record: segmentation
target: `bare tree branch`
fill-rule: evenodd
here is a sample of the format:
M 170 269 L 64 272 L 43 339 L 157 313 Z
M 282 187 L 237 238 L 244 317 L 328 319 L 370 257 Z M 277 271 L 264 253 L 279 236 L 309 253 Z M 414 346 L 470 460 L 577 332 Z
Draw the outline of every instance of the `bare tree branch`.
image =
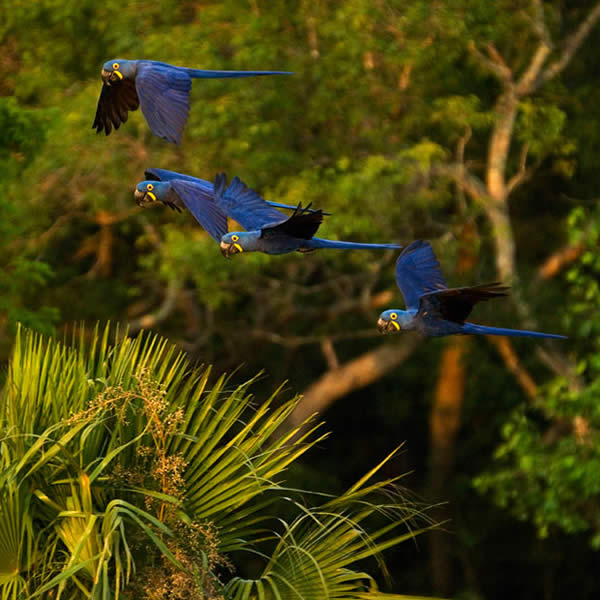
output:
M 597 2 L 576 30 L 564 41 L 562 54 L 557 60 L 548 66 L 538 78 L 534 87 L 536 89 L 562 72 L 569 63 L 581 45 L 589 34 L 600 18 L 600 2 Z
M 489 58 L 484 55 L 477 47 L 474 41 L 471 40 L 468 45 L 469 50 L 480 64 L 484 68 L 495 76 L 506 85 L 512 85 L 512 71 L 506 64 L 497 50 L 491 43 L 486 44 L 486 48 Z
M 526 143 L 521 147 L 521 150 L 519 164 L 519 169 L 509 180 L 506 187 L 507 195 L 509 195 L 518 187 L 531 178 L 531 177 L 540 165 L 543 160 L 540 158 L 536 159 L 533 165 L 528 168 L 526 167 L 529 145 L 530 144 Z
M 507 337 L 501 336 L 486 336 L 487 341 L 493 345 L 497 349 L 507 368 L 512 374 L 529 399 L 532 400 L 537 396 L 537 386 L 531 375 L 521 364 L 512 344 Z
M 553 278 L 567 266 L 579 258 L 585 249 L 585 243 L 581 240 L 580 242 L 563 246 L 551 254 L 537 270 L 536 275 L 536 280 L 545 280 Z
M 544 42 L 542 42 L 536 50 L 527 68 L 519 79 L 516 88 L 516 94 L 521 97 L 531 93 L 538 87 L 536 83 L 539 77 L 540 72 L 545 62 L 551 51 L 551 46 Z
M 482 180 L 468 170 L 464 164 L 454 163 L 443 164 L 441 163 L 431 166 L 430 174 L 434 176 L 445 176 L 450 178 L 474 200 L 483 204 L 488 196 L 487 190 Z
M 533 0 L 533 4 L 535 13 L 532 23 L 533 29 L 543 43 L 544 42 L 547 46 L 552 46 L 552 41 L 546 25 L 544 12 L 544 8 L 542 0 Z
M 326 409 L 338 399 L 353 391 L 360 389 L 379 379 L 403 362 L 411 355 L 421 342 L 422 338 L 413 334 L 405 334 L 399 343 L 384 344 L 344 364 L 338 368 L 327 372 L 307 388 L 300 402 L 287 420 L 286 429 L 299 426 L 311 415 L 318 413 L 322 414 Z
M 339 368 L 340 364 L 333 343 L 329 337 L 325 337 L 321 343 L 321 349 L 324 356 L 328 365 L 329 370 L 334 370 Z

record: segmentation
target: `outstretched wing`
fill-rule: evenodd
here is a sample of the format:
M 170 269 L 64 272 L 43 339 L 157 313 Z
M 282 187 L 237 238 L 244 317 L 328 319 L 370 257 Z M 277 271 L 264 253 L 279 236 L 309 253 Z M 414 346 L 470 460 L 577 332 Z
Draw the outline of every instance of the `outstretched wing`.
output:
M 273 226 L 287 220 L 287 215 L 272 207 L 253 190 L 247 187 L 238 177 L 234 177 L 228 188 L 226 175 L 222 173 L 216 176 L 214 186 L 214 195 L 217 203 L 226 214 L 239 223 L 248 231 L 258 230 L 267 225 Z
M 185 71 L 175 69 L 166 65 L 160 65 L 140 61 L 136 78 L 136 87 L 140 102 L 142 111 L 152 131 L 156 135 L 176 144 L 180 143 L 183 130 L 189 115 L 189 94 L 191 87 L 191 79 Z
M 145 180 L 168 181 L 176 179 L 188 181 L 198 185 L 202 187 L 212 194 L 213 192 L 213 184 L 208 181 L 188 175 L 164 169 L 152 168 L 145 170 Z
M 283 234 L 297 238 L 308 240 L 312 238 L 318 229 L 323 220 L 323 214 L 321 210 L 311 211 L 310 204 L 304 209 L 300 203 L 292 215 L 284 221 L 264 226 L 261 230 L 261 237 L 268 237 L 274 234 Z
M 421 297 L 420 310 L 422 314 L 427 312 L 446 320 L 463 324 L 476 303 L 508 295 L 508 287 L 495 282 L 471 287 L 451 288 L 445 290 L 429 292 Z
M 221 238 L 228 230 L 227 218 L 226 214 L 222 211 L 215 201 L 212 189 L 209 192 L 200 185 L 190 181 L 175 179 L 171 181 L 171 186 L 183 203 L 207 232 L 219 243 Z
M 447 285 L 441 271 L 439 263 L 429 242 L 418 240 L 406 247 L 399 257 L 396 264 L 396 278 L 397 284 L 403 294 L 406 306 L 408 310 L 418 309 L 421 296 L 430 292 L 447 289 Z
M 213 190 L 213 183 L 205 180 L 188 175 L 164 169 L 154 168 L 145 170 L 145 180 L 168 181 L 175 179 L 182 179 L 196 183 L 211 191 Z M 269 206 L 293 210 L 296 210 L 297 207 L 293 205 L 289 205 L 271 201 L 266 201 Z M 303 211 L 312 212 L 320 212 L 324 215 L 330 215 L 330 213 L 308 207 L 306 207 Z
M 128 117 L 128 112 L 135 110 L 139 107 L 139 100 L 134 81 L 124 79 L 120 81 L 112 83 L 110 86 L 105 83 L 103 84 L 99 98 L 95 118 L 92 127 L 98 133 L 105 131 L 106 136 L 110 134 L 113 128 L 117 130 L 121 124 L 126 122 Z

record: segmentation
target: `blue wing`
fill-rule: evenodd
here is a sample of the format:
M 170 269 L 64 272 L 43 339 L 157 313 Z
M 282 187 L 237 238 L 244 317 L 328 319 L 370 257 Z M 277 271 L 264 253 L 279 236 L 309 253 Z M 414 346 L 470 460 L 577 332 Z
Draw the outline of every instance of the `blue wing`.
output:
M 171 186 L 178 195 L 187 208 L 207 232 L 219 243 L 221 238 L 228 230 L 227 216 L 219 207 L 215 201 L 212 189 L 208 191 L 196 183 L 189 181 L 174 178 L 171 182 Z
M 407 310 L 418 309 L 421 296 L 431 292 L 447 289 L 447 285 L 441 271 L 439 263 L 429 242 L 418 240 L 406 247 L 399 257 L 396 264 L 396 281 L 404 297 Z
M 191 77 L 184 71 L 167 66 L 140 61 L 136 78 L 136 88 L 140 102 L 141 109 L 152 131 L 156 135 L 176 144 L 180 143 L 183 130 L 189 115 L 189 94 L 191 87 Z
M 180 179 L 193 182 L 203 187 L 208 191 L 213 192 L 213 183 L 205 180 L 188 175 L 164 169 L 154 168 L 145 170 L 145 180 L 169 181 L 175 179 Z M 271 201 L 266 201 L 269 206 L 288 209 L 292 210 L 296 210 L 296 206 L 289 205 Z M 319 212 L 324 215 L 330 215 L 331 213 L 307 207 L 303 210 L 306 212 Z
M 248 231 L 260 230 L 266 225 L 274 226 L 288 219 L 287 215 L 272 207 L 253 190 L 248 187 L 236 176 L 227 188 L 227 176 L 223 173 L 216 176 L 214 186 L 214 195 L 217 203 L 226 214 L 239 223 Z
M 184 180 L 196 184 L 213 194 L 213 184 L 209 181 L 198 178 L 188 175 L 164 169 L 155 168 L 145 169 L 145 180 L 170 181 L 175 179 Z

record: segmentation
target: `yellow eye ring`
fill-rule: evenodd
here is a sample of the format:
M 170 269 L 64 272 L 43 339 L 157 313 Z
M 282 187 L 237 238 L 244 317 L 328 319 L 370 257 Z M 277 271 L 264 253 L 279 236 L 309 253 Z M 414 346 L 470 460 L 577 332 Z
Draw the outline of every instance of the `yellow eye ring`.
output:
M 152 191 L 154 188 L 153 184 L 147 184 L 147 189 L 148 191 Z
M 390 314 L 390 318 L 393 320 L 396 320 L 398 316 L 397 313 L 394 312 Z
M 237 235 L 233 235 L 232 238 L 231 238 L 233 242 L 237 242 L 239 240 L 239 236 Z
M 114 70 L 118 70 L 120 67 L 119 63 L 115 62 L 112 66 Z

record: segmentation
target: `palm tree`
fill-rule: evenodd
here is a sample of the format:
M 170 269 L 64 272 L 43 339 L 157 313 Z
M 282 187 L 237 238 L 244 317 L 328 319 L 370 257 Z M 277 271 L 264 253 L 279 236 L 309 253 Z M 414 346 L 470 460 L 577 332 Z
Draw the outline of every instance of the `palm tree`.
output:
M 251 381 L 236 386 L 224 375 L 212 380 L 210 368 L 192 368 L 186 358 L 165 340 L 152 335 L 117 336 L 111 345 L 108 326 L 89 335 L 82 329 L 65 344 L 28 331 L 19 331 L 0 398 L 0 589 L 2 600 L 28 598 L 144 598 L 161 600 L 222 598 L 272 600 L 374 599 L 392 597 L 379 592 L 372 576 L 360 569 L 361 560 L 375 556 L 383 567 L 381 552 L 433 526 L 415 505 L 403 501 L 393 490 L 397 478 L 373 482 L 374 477 L 395 452 L 339 497 L 295 493 L 282 486 L 282 472 L 314 444 L 324 439 L 319 423 L 309 422 L 283 435 L 274 435 L 295 407 L 297 398 L 282 402 L 279 389 L 266 401 L 252 405 Z M 234 564 L 245 552 L 262 562 L 262 571 L 253 580 L 236 575 Z M 276 518 L 284 502 L 287 519 Z M 413 531 L 415 519 L 422 525 Z M 314 505 L 305 498 L 317 498 Z

